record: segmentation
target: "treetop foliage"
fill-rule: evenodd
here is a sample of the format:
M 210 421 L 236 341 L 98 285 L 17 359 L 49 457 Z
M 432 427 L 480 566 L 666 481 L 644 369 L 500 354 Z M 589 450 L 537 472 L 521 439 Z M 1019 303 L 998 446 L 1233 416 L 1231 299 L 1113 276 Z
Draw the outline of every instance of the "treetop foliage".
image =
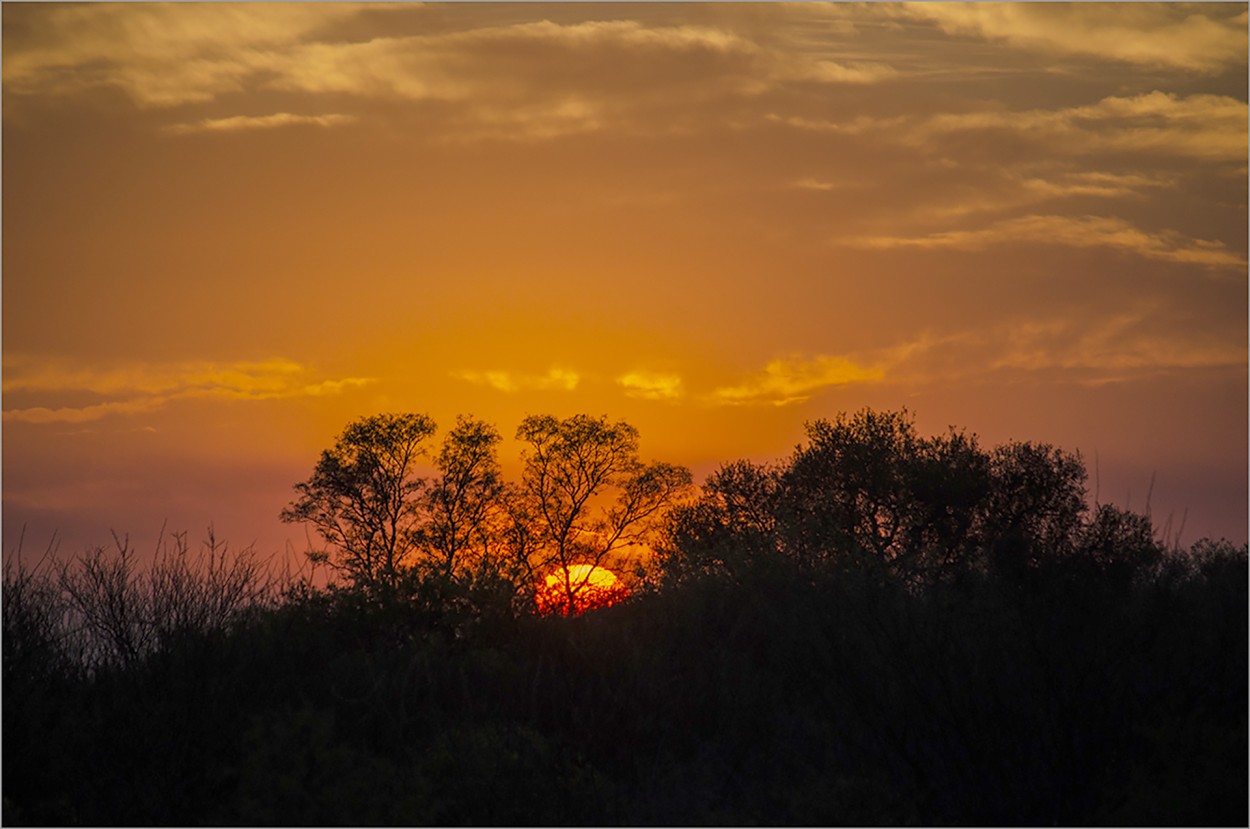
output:
M 501 437 L 493 425 L 461 415 L 432 457 L 435 476 L 418 476 L 418 461 L 432 454 L 424 443 L 436 433 L 434 421 L 422 414 L 365 417 L 349 425 L 306 480 L 295 487 L 300 496 L 282 512 L 282 520 L 312 523 L 332 550 L 323 554 L 355 588 L 374 593 L 402 591 L 404 582 L 435 575 L 455 579 L 502 579 L 518 585 L 519 601 L 533 600 L 534 584 L 553 572 L 564 582 L 565 613 L 585 604 L 576 597 L 591 587 L 585 576 L 597 566 L 630 564 L 616 559 L 629 546 L 647 543 L 656 533 L 668 507 L 691 486 L 690 471 L 668 463 L 645 463 L 638 457 L 638 431 L 628 423 L 580 414 L 562 420 L 546 414 L 526 417 L 517 429 L 516 438 L 526 444 L 520 483 L 503 482 L 497 454 Z
M 1079 456 L 1045 444 L 1015 441 L 986 451 L 974 436 L 952 428 L 945 434 L 921 438 L 907 412 L 864 411 L 806 424 L 807 441 L 782 463 L 764 465 L 741 461 L 724 465 L 709 476 L 697 501 L 673 508 L 661 550 L 664 571 L 669 580 L 716 573 L 741 575 L 777 559 L 805 566 L 855 566 L 881 570 L 912 584 L 990 568 L 1031 570 L 1080 556 L 1087 564 L 1110 568 L 1128 557 L 1141 566 L 1158 558 L 1164 546 L 1153 538 L 1149 520 L 1108 505 L 1099 505 L 1090 519 L 1085 488 L 1086 472 Z
M 420 516 L 418 496 L 427 482 L 415 474 L 416 463 L 427 451 L 423 443 L 437 430 L 431 418 L 418 414 L 384 414 L 358 419 L 346 427 L 329 450 L 324 451 L 310 478 L 294 486 L 300 496 L 280 513 L 283 521 L 310 523 L 342 556 L 340 567 L 356 585 L 395 585 L 404 562 L 412 552 Z

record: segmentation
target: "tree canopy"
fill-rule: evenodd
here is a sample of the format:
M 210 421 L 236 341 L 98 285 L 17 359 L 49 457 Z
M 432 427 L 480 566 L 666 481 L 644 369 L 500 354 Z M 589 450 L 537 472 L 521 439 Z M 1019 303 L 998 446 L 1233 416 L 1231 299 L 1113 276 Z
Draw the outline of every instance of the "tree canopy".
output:
M 578 596 L 596 590 L 589 578 L 595 567 L 630 565 L 622 551 L 650 543 L 669 509 L 691 486 L 689 470 L 666 462 L 644 463 L 639 456 L 637 429 L 626 422 L 580 414 L 562 420 L 549 415 L 527 416 L 515 434 L 524 445 L 522 480 L 512 486 L 503 480 L 498 457 L 500 435 L 493 425 L 461 415 L 432 456 L 427 444 L 438 428 L 432 419 L 423 414 L 389 414 L 363 418 L 350 424 L 318 463 L 311 478 L 295 486 L 300 496 L 282 512 L 282 520 L 310 522 L 333 549 L 323 555 L 357 588 L 393 591 L 403 578 L 504 579 L 528 596 L 551 575 L 563 586 L 565 614 L 587 605 Z M 418 475 L 421 460 L 432 466 L 432 476 Z
M 294 487 L 300 496 L 281 512 L 282 521 L 310 523 L 338 553 L 336 564 L 356 586 L 394 586 L 413 551 L 421 518 L 418 497 L 427 481 L 416 474 L 418 459 L 426 454 L 425 442 L 437 429 L 430 417 L 419 414 L 382 414 L 354 420 L 337 438 L 333 447 L 324 451 L 311 476 Z

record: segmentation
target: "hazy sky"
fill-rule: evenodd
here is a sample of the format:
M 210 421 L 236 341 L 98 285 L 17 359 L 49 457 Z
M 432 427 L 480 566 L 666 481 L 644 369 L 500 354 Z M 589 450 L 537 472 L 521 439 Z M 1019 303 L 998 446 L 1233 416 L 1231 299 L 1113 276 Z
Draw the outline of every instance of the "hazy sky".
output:
M 1010 439 L 1044 440 L 1083 453 L 1101 500 L 1143 510 L 1148 488 L 1157 525 L 1187 515 L 1183 538 L 1247 536 L 1247 4 L 865 4 L 79 5 L 3 4 L 3 549 L 41 550 L 56 529 L 65 553 L 108 541 L 110 527 L 150 546 L 163 521 L 196 537 L 210 521 L 231 544 L 304 548 L 304 533 L 276 516 L 349 420 L 380 411 L 425 411 L 446 427 L 462 412 L 492 420 L 509 439 L 526 413 L 606 414 L 638 425 L 645 457 L 689 464 L 700 478 L 721 461 L 782 457 L 801 439 L 803 421 L 867 407 L 911 409 L 923 434 L 965 426 L 989 446 Z M 502 458 L 514 470 L 519 447 L 507 440 Z

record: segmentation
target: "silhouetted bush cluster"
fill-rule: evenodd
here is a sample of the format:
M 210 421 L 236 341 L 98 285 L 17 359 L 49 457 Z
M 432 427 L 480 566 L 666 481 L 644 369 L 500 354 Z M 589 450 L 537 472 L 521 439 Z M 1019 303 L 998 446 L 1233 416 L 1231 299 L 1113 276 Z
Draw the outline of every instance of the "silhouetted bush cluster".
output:
M 190 825 L 985 824 L 1246 824 L 1247 807 L 1247 549 L 1204 540 L 1183 551 L 1157 542 L 1145 517 L 1103 506 L 1086 510 L 1080 460 L 1048 447 L 1020 444 L 983 452 L 965 435 L 917 438 L 905 417 L 868 412 L 811 427 L 809 444 L 775 468 L 732 463 L 711 476 L 699 498 L 673 511 L 653 585 L 624 603 L 572 617 L 535 615 L 524 586 L 496 575 L 409 574 L 387 593 L 272 579 L 252 559 L 195 565 L 187 550 L 138 574 L 125 556 L 95 556 L 29 570 L 6 565 L 3 600 L 3 820 L 10 824 Z
M 915 585 L 961 578 L 973 572 L 991 572 L 1018 577 L 1057 567 L 1076 568 L 1090 578 L 1133 579 L 1158 562 L 1165 546 L 1155 539 L 1149 519 L 1103 503 L 1089 516 L 1085 489 L 1086 471 L 1079 457 L 1047 445 L 1015 442 L 984 451 L 972 436 L 956 431 L 930 438 L 920 438 L 906 413 L 868 411 L 807 424 L 808 442 L 783 464 L 764 465 L 743 461 L 725 465 L 708 477 L 699 500 L 672 511 L 662 567 L 669 582 L 712 574 L 740 581 L 780 562 L 807 570 L 836 568 L 873 569 Z

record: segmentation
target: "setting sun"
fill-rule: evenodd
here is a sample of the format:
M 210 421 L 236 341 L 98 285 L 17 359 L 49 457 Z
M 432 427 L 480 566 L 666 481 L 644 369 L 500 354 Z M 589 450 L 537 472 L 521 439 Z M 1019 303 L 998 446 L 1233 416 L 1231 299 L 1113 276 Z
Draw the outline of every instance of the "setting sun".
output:
M 576 615 L 586 611 L 614 604 L 628 595 L 628 588 L 612 571 L 602 567 L 586 564 L 570 565 L 566 570 L 559 569 L 547 576 L 536 594 L 536 605 L 541 613 L 550 614 Z

